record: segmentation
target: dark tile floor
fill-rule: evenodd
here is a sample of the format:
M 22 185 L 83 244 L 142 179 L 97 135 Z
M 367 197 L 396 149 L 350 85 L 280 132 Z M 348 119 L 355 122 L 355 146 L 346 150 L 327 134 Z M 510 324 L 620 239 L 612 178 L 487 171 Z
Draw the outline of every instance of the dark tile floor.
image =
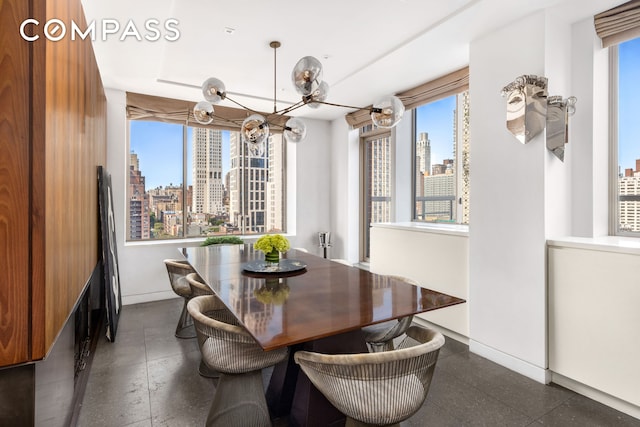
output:
M 122 309 L 115 343 L 110 343 L 101 337 L 96 349 L 77 425 L 84 427 L 112 427 L 203 426 L 215 389 L 216 380 L 201 377 L 197 370 L 200 360 L 196 339 L 181 340 L 173 337 L 182 302 L 179 298 L 157 302 L 126 306 Z M 421 410 L 410 419 L 404 422 L 402 426 L 547 426 L 570 427 L 605 426 L 609 427 L 640 426 L 640 420 L 636 419 L 561 387 L 553 385 L 545 386 L 469 352 L 466 345 L 449 339 L 441 351 L 429 395 Z M 281 419 L 274 422 L 277 427 L 286 427 L 287 421 Z M 263 375 L 268 380 L 269 371 Z

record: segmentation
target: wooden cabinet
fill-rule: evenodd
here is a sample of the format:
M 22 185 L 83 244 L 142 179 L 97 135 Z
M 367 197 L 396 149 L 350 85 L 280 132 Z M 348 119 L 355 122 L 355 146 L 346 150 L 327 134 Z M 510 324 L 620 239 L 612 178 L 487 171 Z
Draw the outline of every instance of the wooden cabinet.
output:
M 19 364 L 44 358 L 60 332 L 99 260 L 99 224 L 96 167 L 106 163 L 106 100 L 90 40 L 71 39 L 70 34 L 56 43 L 43 36 L 43 26 L 50 18 L 57 18 L 70 26 L 72 21 L 84 28 L 85 21 L 80 0 L 2 0 L 0 4 L 0 367 Z M 20 33 L 21 22 L 29 18 L 35 18 L 40 24 L 26 26 L 27 33 L 40 35 L 38 40 L 31 42 L 24 40 Z

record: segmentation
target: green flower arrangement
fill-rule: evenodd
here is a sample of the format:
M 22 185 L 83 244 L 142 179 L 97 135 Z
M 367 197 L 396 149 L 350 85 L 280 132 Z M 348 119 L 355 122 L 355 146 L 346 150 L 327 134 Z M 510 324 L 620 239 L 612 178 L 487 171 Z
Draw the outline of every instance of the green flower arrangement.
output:
M 276 251 L 282 253 L 287 252 L 290 248 L 290 244 L 286 237 L 282 235 L 278 234 L 270 234 L 260 237 L 254 244 L 254 249 L 259 250 L 267 254 Z

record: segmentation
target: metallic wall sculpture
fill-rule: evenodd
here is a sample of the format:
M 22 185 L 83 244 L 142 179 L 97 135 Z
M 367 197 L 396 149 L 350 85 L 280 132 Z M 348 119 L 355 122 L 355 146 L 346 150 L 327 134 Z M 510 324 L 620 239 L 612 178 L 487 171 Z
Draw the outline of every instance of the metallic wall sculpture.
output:
M 561 96 L 550 96 L 547 101 L 546 134 L 546 144 L 547 148 L 562 161 L 564 161 L 564 156 L 565 144 L 568 143 L 568 117 L 575 113 L 575 109 L 576 97 L 572 96 L 564 100 Z
M 512 82 L 502 89 L 502 96 L 507 96 L 507 129 L 523 144 L 527 143 L 541 132 L 545 128 L 547 108 L 547 78 L 533 75 L 523 75 L 518 77 Z
M 563 162 L 565 146 L 568 141 L 568 117 L 575 113 L 576 98 L 572 96 L 566 99 L 561 96 L 547 96 L 547 78 L 533 75 L 521 75 L 502 89 L 501 93 L 503 97 L 507 95 L 507 114 L 506 127 L 522 144 L 527 143 L 546 128 L 546 147 Z

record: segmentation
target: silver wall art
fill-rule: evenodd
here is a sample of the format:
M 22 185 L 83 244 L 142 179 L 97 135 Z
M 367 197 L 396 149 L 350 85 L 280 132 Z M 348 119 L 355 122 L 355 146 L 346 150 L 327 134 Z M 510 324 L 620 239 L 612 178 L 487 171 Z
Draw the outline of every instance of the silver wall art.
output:
M 564 160 L 564 147 L 568 140 L 568 117 L 574 114 L 577 99 L 572 96 L 566 99 L 561 96 L 547 96 L 547 78 L 534 75 L 521 75 L 502 89 L 501 93 L 503 97 L 507 97 L 507 112 L 506 127 L 521 143 L 526 144 L 546 128 L 546 147 L 563 162 Z
M 506 124 L 507 128 L 521 143 L 526 144 L 539 134 L 543 130 L 545 126 L 547 106 L 547 78 L 533 75 L 523 75 L 518 77 L 512 82 L 502 89 L 502 95 L 507 97 L 507 113 Z
M 561 96 L 550 96 L 547 100 L 546 135 L 546 144 L 547 148 L 562 161 L 564 161 L 564 156 L 565 144 L 568 143 L 568 117 L 575 113 L 575 105 L 577 98 L 572 96 L 564 100 Z

